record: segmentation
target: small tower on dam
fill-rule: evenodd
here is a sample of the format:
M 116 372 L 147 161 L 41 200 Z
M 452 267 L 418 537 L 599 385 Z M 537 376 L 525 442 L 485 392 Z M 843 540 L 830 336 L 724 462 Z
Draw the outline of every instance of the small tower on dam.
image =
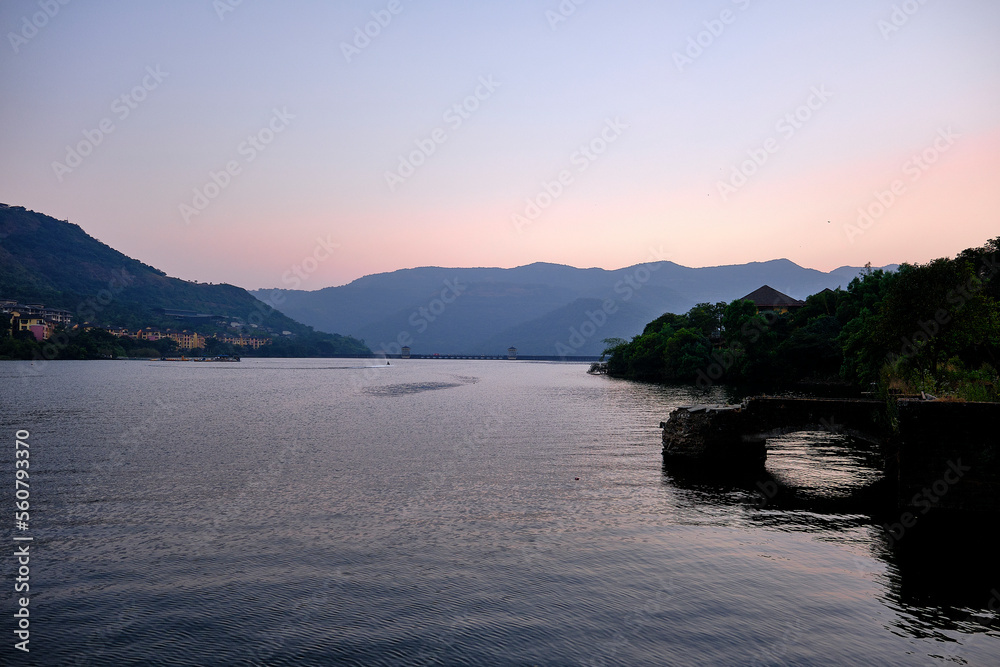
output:
M 507 353 L 508 357 L 507 355 L 508 360 L 516 360 L 517 349 L 513 346 L 512 346 L 508 348 Z
M 410 354 L 411 348 L 408 346 L 403 346 L 401 349 L 401 358 L 404 359 L 408 359 L 410 358 Z

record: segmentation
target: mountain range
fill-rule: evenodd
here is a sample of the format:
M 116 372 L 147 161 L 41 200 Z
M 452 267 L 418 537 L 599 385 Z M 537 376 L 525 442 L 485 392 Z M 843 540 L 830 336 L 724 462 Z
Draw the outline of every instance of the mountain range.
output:
M 607 337 L 629 338 L 641 332 L 645 324 L 666 312 L 683 313 L 699 302 L 732 301 L 766 284 L 799 300 L 825 288 L 845 287 L 863 268 L 844 266 L 827 273 L 802 267 L 786 259 L 693 269 L 668 261 L 650 262 L 614 270 L 539 263 L 507 269 L 421 267 L 365 276 L 346 285 L 310 291 L 280 289 L 248 291 L 234 285 L 197 283 L 173 278 L 94 239 L 79 226 L 16 206 L 0 205 L 0 297 L 67 309 L 80 320 L 116 326 L 132 326 L 164 318 L 164 309 L 204 313 L 236 322 L 257 323 L 262 330 L 310 336 L 312 329 L 330 334 L 346 354 L 364 351 L 360 338 L 374 351 L 397 354 L 404 344 L 417 354 L 502 354 L 512 345 L 523 355 L 599 355 Z
M 826 288 L 844 287 L 864 269 L 846 266 L 827 272 L 802 267 L 786 259 L 737 265 L 691 268 L 667 261 L 644 263 L 616 270 L 538 263 L 508 269 L 421 267 L 365 276 L 348 284 L 314 291 L 272 289 L 252 292 L 264 301 L 280 303 L 283 312 L 322 331 L 339 331 L 363 339 L 373 351 L 395 354 L 406 344 L 414 354 L 500 354 L 511 345 L 522 355 L 600 355 L 607 337 L 629 338 L 641 332 L 645 324 L 666 312 L 683 313 L 699 302 L 732 301 L 766 284 L 799 300 Z

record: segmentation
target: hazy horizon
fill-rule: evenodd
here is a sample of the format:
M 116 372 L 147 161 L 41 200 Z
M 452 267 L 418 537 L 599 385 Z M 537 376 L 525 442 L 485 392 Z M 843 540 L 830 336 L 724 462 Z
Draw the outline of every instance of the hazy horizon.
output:
M 117 250 L 186 280 L 233 283 L 250 289 L 277 287 L 292 267 L 313 266 L 301 288 L 314 290 L 405 267 L 513 267 L 542 262 L 612 270 L 662 258 L 693 268 L 785 259 L 826 273 L 838 267 L 921 262 L 953 254 L 997 236 L 1000 160 L 999 6 L 982 0 L 947 3 L 849 1 L 834 5 L 718 0 L 709 4 L 581 1 L 425 4 L 391 0 L 332 5 L 304 0 L 280 6 L 224 0 L 133 6 L 16 0 L 0 6 L 0 76 L 6 92 L 0 110 L 6 128 L 0 165 L 0 200 L 70 221 Z

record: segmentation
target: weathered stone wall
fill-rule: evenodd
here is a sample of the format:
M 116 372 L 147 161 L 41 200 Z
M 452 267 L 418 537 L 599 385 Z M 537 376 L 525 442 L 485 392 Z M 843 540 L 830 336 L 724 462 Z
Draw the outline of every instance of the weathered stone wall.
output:
M 701 461 L 715 466 L 726 467 L 763 463 L 766 456 L 765 442 L 749 443 L 743 441 L 745 412 L 738 406 L 725 406 L 703 405 L 681 407 L 672 412 L 667 422 L 660 423 L 663 430 L 663 455 L 669 459 L 694 462 Z

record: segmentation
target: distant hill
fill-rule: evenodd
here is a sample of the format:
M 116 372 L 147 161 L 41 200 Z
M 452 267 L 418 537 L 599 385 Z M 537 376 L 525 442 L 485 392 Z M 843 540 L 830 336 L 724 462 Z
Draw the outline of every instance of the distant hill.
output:
M 699 302 L 732 301 L 766 284 L 799 300 L 825 288 L 844 287 L 863 270 L 859 267 L 841 267 L 828 273 L 800 267 L 787 259 L 737 265 L 690 269 L 671 262 L 645 263 L 617 270 L 583 269 L 541 262 L 511 269 L 422 267 L 366 276 L 347 285 L 314 291 L 260 290 L 253 293 L 264 300 L 281 293 L 284 312 L 323 331 L 340 331 L 364 339 L 373 350 L 397 351 L 400 344 L 408 344 L 415 354 L 500 354 L 511 344 L 526 355 L 600 355 L 605 337 L 629 338 L 641 332 L 645 324 L 665 312 L 683 313 Z
M 95 324 L 132 327 L 173 324 L 179 328 L 198 328 L 199 320 L 183 319 L 171 320 L 161 309 L 208 314 L 230 322 L 243 322 L 247 333 L 258 331 L 291 332 L 300 337 L 314 335 L 312 329 L 263 304 L 243 288 L 227 284 L 213 285 L 190 282 L 166 276 L 164 272 L 125 255 L 90 236 L 77 225 L 20 207 L 0 204 L 0 298 L 68 309 L 79 320 Z M 368 350 L 358 341 L 333 335 L 342 353 L 362 353 Z
M 784 259 L 729 266 L 689 268 L 670 262 L 649 263 L 613 270 L 538 263 L 510 269 L 422 267 L 366 276 L 347 285 L 310 292 L 291 290 L 260 290 L 252 294 L 237 286 L 194 283 L 166 276 L 163 272 L 123 254 L 87 235 L 79 226 L 16 206 L 0 205 L 0 297 L 68 309 L 80 319 L 99 324 L 131 327 L 170 324 L 161 309 L 193 311 L 259 325 L 260 330 L 290 331 L 299 336 L 313 335 L 312 328 L 331 334 L 340 354 L 366 352 L 360 337 L 372 350 L 395 352 L 406 343 L 418 354 L 501 354 L 510 344 L 526 355 L 600 355 L 605 337 L 630 338 L 663 312 L 683 313 L 699 302 L 731 301 L 765 284 L 800 300 L 827 287 L 846 286 L 862 269 L 844 266 L 827 273 L 804 268 Z M 260 301 L 275 303 L 275 293 L 282 293 L 282 312 L 274 311 Z M 175 327 L 196 328 L 193 320 L 175 320 Z

